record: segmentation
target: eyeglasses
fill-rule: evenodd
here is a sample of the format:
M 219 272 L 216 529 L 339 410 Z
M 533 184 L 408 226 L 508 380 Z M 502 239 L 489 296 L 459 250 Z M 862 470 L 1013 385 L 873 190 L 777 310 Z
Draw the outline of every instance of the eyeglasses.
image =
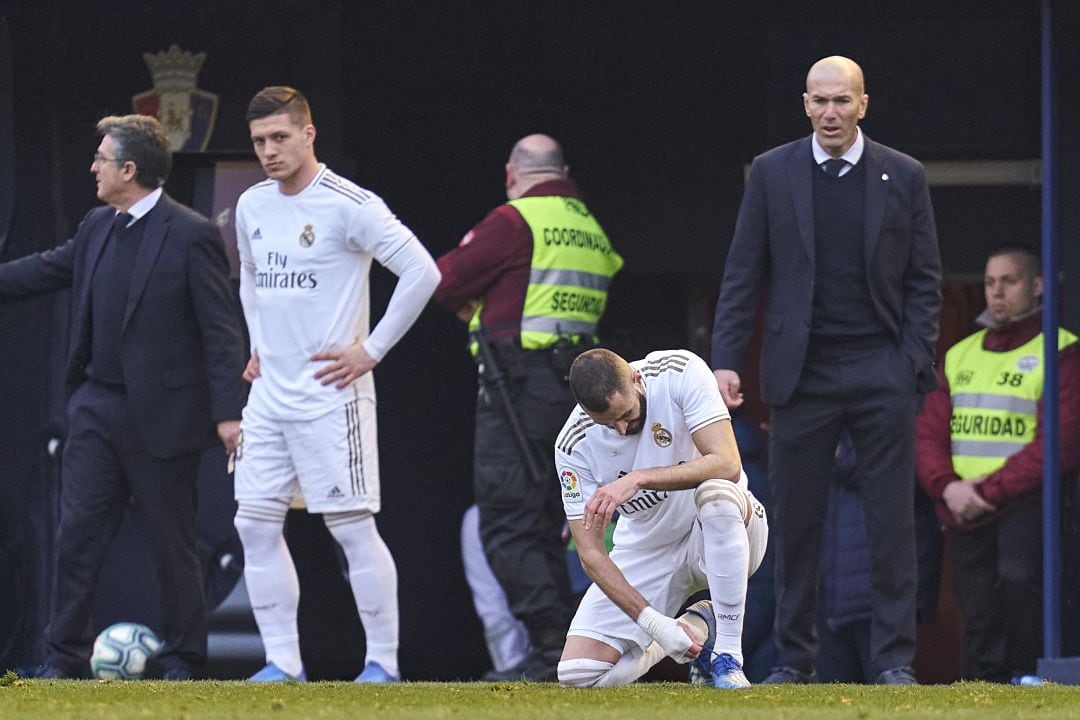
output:
M 99 165 L 108 162 L 116 162 L 123 165 L 126 161 L 119 158 L 113 158 L 107 157 L 103 155 L 99 152 L 95 152 L 93 156 L 93 162 L 99 164 Z

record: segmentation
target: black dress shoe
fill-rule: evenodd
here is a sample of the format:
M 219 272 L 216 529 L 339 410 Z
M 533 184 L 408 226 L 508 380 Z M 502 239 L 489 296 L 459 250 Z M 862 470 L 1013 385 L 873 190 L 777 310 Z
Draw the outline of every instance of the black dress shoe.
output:
M 789 666 L 784 665 L 771 668 L 769 675 L 758 684 L 807 684 L 816 682 L 814 676 Z
M 193 673 L 187 668 L 183 667 L 175 667 L 164 670 L 162 674 L 162 679 L 168 681 L 178 681 L 193 680 Z
M 917 685 L 918 683 L 914 675 L 912 667 L 901 666 L 884 670 L 876 679 L 876 684 L 900 685 Z
M 153 656 L 148 659 L 142 678 L 153 680 L 157 679 L 173 681 L 192 680 L 193 676 L 191 666 L 172 655 L 164 659 L 157 656 Z

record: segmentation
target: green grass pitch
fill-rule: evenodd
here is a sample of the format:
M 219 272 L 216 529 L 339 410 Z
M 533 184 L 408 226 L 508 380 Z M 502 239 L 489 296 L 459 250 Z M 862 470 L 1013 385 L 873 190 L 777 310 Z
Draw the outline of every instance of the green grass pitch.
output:
M 256 684 L 233 681 L 156 682 L 8 680 L 0 684 L 0 717 L 4 720 L 66 720 L 75 718 L 200 720 L 289 719 L 473 719 L 543 720 L 568 717 L 577 720 L 679 720 L 779 718 L 797 720 L 908 718 L 941 718 L 947 720 L 1037 720 L 1080 717 L 1080 687 L 1058 686 L 1016 687 L 967 682 L 944 686 L 893 687 L 848 685 L 774 686 L 728 691 L 671 683 L 643 683 L 621 688 L 570 691 L 551 684 L 509 683 L 407 683 L 378 686 L 339 682 Z

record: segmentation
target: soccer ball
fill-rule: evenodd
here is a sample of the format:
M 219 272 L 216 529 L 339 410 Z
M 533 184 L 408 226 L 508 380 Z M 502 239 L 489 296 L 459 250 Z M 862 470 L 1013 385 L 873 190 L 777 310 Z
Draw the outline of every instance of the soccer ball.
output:
M 128 680 L 141 679 L 146 669 L 147 661 L 156 654 L 162 643 L 156 633 L 147 626 L 131 622 L 121 622 L 109 626 L 99 634 L 94 643 L 90 664 L 93 675 L 101 679 L 121 679 Z

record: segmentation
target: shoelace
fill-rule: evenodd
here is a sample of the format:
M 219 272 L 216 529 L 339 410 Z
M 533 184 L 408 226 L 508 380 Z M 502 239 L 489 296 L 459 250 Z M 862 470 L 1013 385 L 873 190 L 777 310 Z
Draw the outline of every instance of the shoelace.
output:
M 741 670 L 741 667 L 733 657 L 725 653 L 717 653 L 713 661 L 714 664 L 720 664 L 720 669 L 726 672 L 734 670 Z
M 704 674 L 711 677 L 712 673 L 712 666 L 713 660 L 720 655 L 716 653 L 712 644 L 707 642 L 703 644 L 702 651 L 694 661 L 698 669 Z

